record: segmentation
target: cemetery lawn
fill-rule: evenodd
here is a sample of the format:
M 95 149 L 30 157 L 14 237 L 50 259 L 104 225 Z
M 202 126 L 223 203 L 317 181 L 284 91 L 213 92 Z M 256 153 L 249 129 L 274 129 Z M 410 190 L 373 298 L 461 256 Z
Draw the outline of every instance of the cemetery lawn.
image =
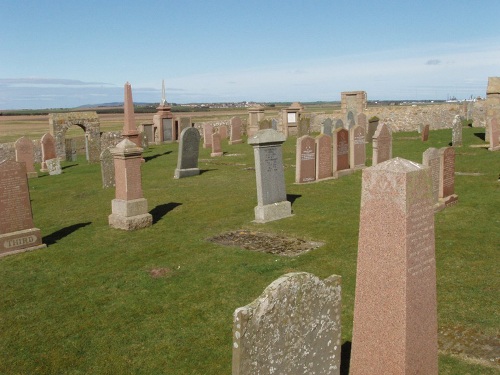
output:
M 143 154 L 147 162 L 142 166 L 144 195 L 154 219 L 154 226 L 134 232 L 115 230 L 107 226 L 115 189 L 102 189 L 100 165 L 89 165 L 81 155 L 77 162 L 63 162 L 63 174 L 56 176 L 43 175 L 29 181 L 35 226 L 41 229 L 47 249 L 0 258 L 0 374 L 231 374 L 232 314 L 236 308 L 250 303 L 274 280 L 287 272 L 306 271 L 323 278 L 335 273 L 342 276 L 342 330 L 344 359 L 351 339 L 355 282 L 361 182 L 361 170 L 340 179 L 308 184 L 295 184 L 295 137 L 284 143 L 285 178 L 294 216 L 266 224 L 252 224 L 256 202 L 255 173 L 252 147 L 246 144 L 230 145 L 223 141 L 224 157 L 211 158 L 209 149 L 200 149 L 200 176 L 173 180 L 178 154 L 178 144 L 153 145 Z M 498 314 L 500 226 L 500 153 L 470 145 L 486 145 L 479 137 L 485 129 L 463 127 L 464 146 L 456 149 L 455 189 L 460 202 L 435 215 L 439 331 L 440 335 L 439 374 L 498 374 Z M 288 257 L 209 242 L 208 238 L 239 229 L 322 242 L 323 246 L 298 256 Z M 430 131 L 429 142 L 422 143 L 417 133 L 394 133 L 393 154 L 420 163 L 423 151 L 430 147 L 445 147 L 452 140 L 449 130 Z M 367 146 L 367 155 L 371 166 L 371 146 Z M 349 364 L 341 364 L 345 375 Z M 496 344 L 497 358 L 492 360 Z

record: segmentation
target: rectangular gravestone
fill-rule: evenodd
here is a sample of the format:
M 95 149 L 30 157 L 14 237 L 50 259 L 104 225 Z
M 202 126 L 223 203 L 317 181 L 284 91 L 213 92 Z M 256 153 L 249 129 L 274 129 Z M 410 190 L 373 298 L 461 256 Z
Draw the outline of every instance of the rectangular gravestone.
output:
M 368 142 L 372 142 L 373 137 L 377 129 L 379 124 L 379 120 L 375 118 L 372 118 L 372 119 L 368 121 L 368 125 L 366 135 L 366 141 Z
M 362 125 L 357 125 L 349 130 L 349 134 L 350 138 L 349 140 L 350 150 L 349 154 L 350 158 L 350 169 L 360 169 L 365 168 L 366 164 L 366 152 L 365 129 Z
M 499 126 L 496 118 L 494 117 L 489 120 L 490 138 L 490 147 L 487 149 L 491 151 L 496 151 L 500 150 L 499 140 L 500 132 Z
M 164 142 L 168 142 L 173 141 L 173 136 L 172 132 L 173 126 L 172 127 L 173 122 L 173 118 L 162 118 L 161 121 L 162 121 L 163 139 Z
M 55 141 L 54 137 L 49 133 L 47 133 L 42 136 L 41 140 L 42 158 L 41 172 L 46 172 L 48 171 L 46 163 L 46 160 L 56 158 L 56 154 Z
M 461 119 L 460 115 L 456 115 L 453 121 L 452 126 L 452 146 L 457 147 L 463 146 L 462 145 L 462 126 Z
M 66 161 L 76 162 L 77 160 L 77 151 L 76 140 L 72 138 L 68 139 L 65 139 L 65 155 Z
M 183 132 L 181 131 L 185 129 L 185 128 L 192 127 L 191 118 L 192 117 L 181 117 L 180 120 L 179 128 L 179 132 Z M 213 126 L 211 131 L 213 132 Z
M 227 138 L 227 134 L 228 134 L 227 130 L 227 126 L 225 125 L 220 125 L 218 129 L 218 134 L 220 135 L 221 139 L 222 140 L 228 139 Z
M 445 204 L 439 203 L 439 195 L 440 173 L 440 157 L 439 150 L 435 148 L 428 148 L 423 154 L 422 165 L 429 167 L 431 171 L 432 191 L 434 207 L 435 211 L 443 210 Z
M 458 197 L 454 192 L 455 163 L 455 152 L 453 147 L 444 147 L 439 149 L 440 159 L 440 172 L 439 195 L 439 200 L 447 206 L 457 203 Z
M 219 133 L 213 133 L 212 136 L 212 148 L 211 157 L 219 157 L 223 155 L 222 149 L 221 146 L 221 137 Z
M 27 173 L 27 177 L 30 178 L 38 177 L 38 174 L 35 169 L 34 164 L 34 147 L 33 142 L 26 137 L 20 137 L 15 143 L 15 149 L 16 161 L 25 163 Z
M 331 137 L 332 136 L 333 128 L 333 123 L 331 119 L 329 117 L 322 122 L 320 132 L 321 130 L 321 134 L 323 134 L 327 135 Z
M 392 135 L 389 128 L 386 124 L 379 124 L 375 133 L 373 137 L 373 154 L 372 165 L 374 166 L 380 163 L 388 160 L 392 158 Z
M 341 276 L 333 275 L 324 280 L 304 271 L 284 275 L 270 284 L 258 298 L 249 305 L 236 309 L 234 313 L 233 338 L 232 375 L 251 375 L 262 374 L 293 375 L 297 374 L 340 375 L 341 325 Z
M 308 135 L 310 131 L 310 118 L 308 117 L 301 116 L 299 119 L 299 121 L 297 129 L 297 137 L 300 137 L 304 135 Z
M 40 230 L 34 227 L 26 168 L 25 163 L 8 160 L 0 163 L 0 257 L 3 256 L 47 247 L 42 242 L 42 238 Z
M 270 119 L 264 119 L 258 122 L 258 129 L 261 130 L 268 129 L 272 129 L 272 120 Z
M 316 179 L 318 180 L 325 179 L 333 177 L 332 160 L 332 139 L 330 135 L 325 134 L 321 134 L 315 139 L 316 147 Z
M 423 126 L 421 133 L 421 140 L 424 142 L 428 141 L 429 133 L 429 129 L 430 125 L 429 124 L 425 124 L 427 125 Z
M 421 165 L 401 158 L 395 158 L 363 170 L 354 314 L 350 371 L 351 375 L 423 374 L 438 375 L 437 308 L 434 215 L 430 169 Z
M 332 141 L 333 145 L 332 148 L 333 154 L 332 158 L 333 162 L 332 166 L 333 170 L 333 175 L 337 178 L 353 172 L 349 168 L 349 135 L 348 130 L 344 129 L 336 129 L 333 134 Z
M 177 167 L 174 174 L 174 178 L 177 179 L 201 174 L 198 166 L 199 146 L 200 140 L 200 136 L 199 132 L 196 128 L 190 127 L 185 129 L 181 132 L 180 139 Z
M 112 154 L 109 148 L 107 148 L 101 152 L 100 156 L 101 168 L 102 184 L 103 188 L 109 188 L 115 186 L 115 174 L 114 159 Z
M 311 137 L 306 135 L 301 137 L 297 138 L 296 149 L 296 170 L 295 183 L 302 183 L 315 181 L 316 177 L 316 153 L 315 140 Z
M 62 171 L 59 158 L 53 158 L 55 159 L 50 159 L 46 160 L 47 169 L 49 173 L 49 175 L 58 175 L 62 173 Z
M 212 146 L 211 142 L 212 140 L 213 129 L 213 125 L 211 124 L 204 123 L 202 126 L 203 132 L 203 148 L 211 148 Z
M 241 118 L 237 117 L 232 117 L 230 121 L 230 139 L 229 144 L 237 144 L 242 143 L 242 123 Z

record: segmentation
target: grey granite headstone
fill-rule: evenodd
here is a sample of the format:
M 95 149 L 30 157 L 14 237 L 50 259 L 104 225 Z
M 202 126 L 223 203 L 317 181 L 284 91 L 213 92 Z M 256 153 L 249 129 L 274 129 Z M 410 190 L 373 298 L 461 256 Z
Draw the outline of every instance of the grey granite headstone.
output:
M 452 136 L 452 146 L 457 147 L 463 146 L 462 145 L 462 126 L 461 119 L 460 115 L 456 115 L 453 121 Z
M 197 175 L 201 172 L 198 167 L 198 162 L 200 139 L 199 131 L 196 128 L 190 127 L 182 130 L 180 138 L 178 161 L 174 176 L 175 179 Z M 210 139 L 211 137 L 211 131 L 210 133 Z
M 310 131 L 310 118 L 308 117 L 301 116 L 299 120 L 298 126 L 297 129 L 297 137 L 302 137 L 300 136 L 308 135 Z
M 102 182 L 103 188 L 115 187 L 115 174 L 114 159 L 109 147 L 101 152 L 100 156 L 101 168 Z
M 321 125 L 321 134 L 323 134 L 327 135 L 331 137 L 332 135 L 333 127 L 333 123 L 331 119 L 329 118 L 328 118 L 324 120 Z
M 335 375 L 340 374 L 341 326 L 341 276 L 333 275 L 324 280 L 304 271 L 284 275 L 270 284 L 258 298 L 249 305 L 236 309 L 234 313 L 232 375 L 274 374 L 279 375 L 311 374 L 322 375 L 330 374 Z
M 344 127 L 344 122 L 340 119 L 338 119 L 335 123 L 334 129 L 336 130 L 339 129 L 343 129 Z M 333 137 L 333 133 L 332 131 L 332 135 Z

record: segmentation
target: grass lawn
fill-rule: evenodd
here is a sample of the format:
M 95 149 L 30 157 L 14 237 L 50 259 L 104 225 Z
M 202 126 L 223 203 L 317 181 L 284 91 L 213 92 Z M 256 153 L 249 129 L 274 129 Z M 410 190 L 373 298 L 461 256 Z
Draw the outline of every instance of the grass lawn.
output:
M 295 138 L 290 138 L 283 146 L 287 194 L 294 196 L 293 217 L 265 224 L 252 224 L 256 199 L 253 148 L 246 144 L 232 145 L 222 142 L 226 156 L 211 159 L 209 149 L 200 149 L 200 176 L 173 180 L 178 154 L 178 144 L 153 145 L 143 154 L 147 161 L 142 168 L 143 191 L 154 219 L 154 226 L 134 232 L 115 230 L 107 226 L 115 189 L 102 189 L 100 165 L 89 165 L 81 155 L 78 162 L 63 162 L 64 173 L 57 176 L 42 175 L 29 181 L 35 225 L 41 229 L 47 249 L 0 258 L 0 374 L 231 374 L 232 314 L 236 308 L 250 303 L 274 280 L 287 272 L 300 271 L 310 272 L 322 278 L 335 274 L 341 275 L 343 290 L 342 336 L 345 343 L 351 341 L 359 217 L 361 171 L 339 179 L 310 184 L 295 185 Z M 484 133 L 484 129 L 464 127 L 464 146 L 456 149 L 455 190 L 459 197 L 459 203 L 435 215 L 439 330 L 446 333 L 440 354 L 440 374 L 499 374 L 499 363 L 489 363 L 472 344 L 479 337 L 487 341 L 498 337 L 498 316 L 500 225 L 500 154 L 469 145 L 485 143 L 474 133 Z M 260 231 L 324 242 L 324 246 L 296 257 L 285 257 L 218 245 L 206 240 L 212 236 L 237 229 Z M 428 143 L 421 142 L 416 132 L 394 134 L 393 155 L 420 162 L 426 147 L 445 147 L 452 140 L 449 130 L 431 131 Z M 371 148 L 369 144 L 367 165 L 371 165 Z

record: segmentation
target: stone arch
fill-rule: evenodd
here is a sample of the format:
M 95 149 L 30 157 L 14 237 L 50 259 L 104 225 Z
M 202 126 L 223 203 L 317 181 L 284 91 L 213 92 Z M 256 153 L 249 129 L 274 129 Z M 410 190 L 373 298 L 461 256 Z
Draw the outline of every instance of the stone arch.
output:
M 71 112 L 67 113 L 53 113 L 49 114 L 49 122 L 50 132 L 54 137 L 56 141 L 56 156 L 64 159 L 66 155 L 65 144 L 65 136 L 67 131 L 71 126 L 75 125 L 81 128 L 85 133 L 85 144 L 87 160 L 91 163 L 98 163 L 99 161 L 101 149 L 100 142 L 100 123 L 96 112 Z

